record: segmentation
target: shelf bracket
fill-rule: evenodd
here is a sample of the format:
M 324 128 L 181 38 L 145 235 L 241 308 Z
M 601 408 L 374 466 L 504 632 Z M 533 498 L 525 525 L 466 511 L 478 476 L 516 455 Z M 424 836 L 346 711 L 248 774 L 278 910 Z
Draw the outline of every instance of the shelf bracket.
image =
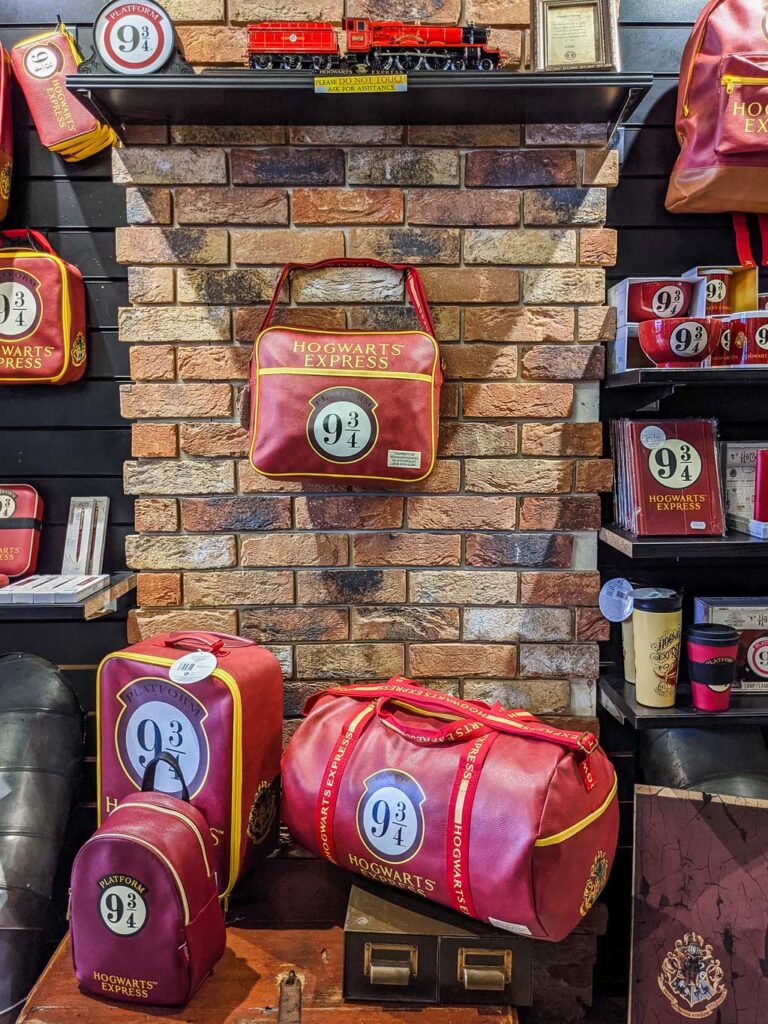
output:
M 636 88 L 630 88 L 624 101 L 615 119 L 609 123 L 608 134 L 608 148 L 616 148 L 614 140 L 621 127 L 638 105 L 645 94 L 644 90 Z M 622 155 L 623 145 L 620 148 L 620 159 Z

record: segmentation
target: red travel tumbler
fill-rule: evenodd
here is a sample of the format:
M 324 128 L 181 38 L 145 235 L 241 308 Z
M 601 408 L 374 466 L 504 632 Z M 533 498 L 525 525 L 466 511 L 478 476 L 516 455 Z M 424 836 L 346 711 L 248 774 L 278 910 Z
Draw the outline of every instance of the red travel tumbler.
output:
M 701 623 L 690 626 L 687 633 L 688 661 L 693 703 L 694 707 L 702 711 L 725 711 L 729 707 L 740 635 L 733 627 L 715 623 Z

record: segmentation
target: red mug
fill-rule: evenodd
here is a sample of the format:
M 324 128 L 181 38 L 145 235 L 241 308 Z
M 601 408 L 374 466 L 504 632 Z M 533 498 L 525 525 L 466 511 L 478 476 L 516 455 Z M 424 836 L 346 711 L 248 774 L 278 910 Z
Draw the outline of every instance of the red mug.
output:
M 726 711 L 729 706 L 739 644 L 739 634 L 732 626 L 715 623 L 702 623 L 690 626 L 687 632 L 687 642 L 689 673 L 694 707 L 703 711 Z
M 688 312 L 694 285 L 692 281 L 683 279 L 656 279 L 633 282 L 628 285 L 627 298 L 627 319 L 632 322 L 647 320 L 653 318 L 666 318 L 683 316 Z
M 706 315 L 726 315 L 731 313 L 732 309 L 731 292 L 733 271 L 725 268 L 718 268 L 705 270 L 699 275 L 706 280 Z
M 768 311 L 753 311 L 734 314 L 731 321 L 732 336 L 732 348 L 735 344 L 737 351 L 733 361 L 746 365 L 761 365 L 768 364 Z
M 707 317 L 693 318 L 680 318 L 647 320 L 638 324 L 638 334 L 641 347 L 646 356 L 659 367 L 672 368 L 699 365 L 712 354 L 719 342 L 724 325 L 720 319 Z
M 734 358 L 737 354 L 737 349 L 732 343 L 732 338 L 731 317 L 727 315 L 715 317 L 723 324 L 718 344 L 712 352 L 711 363 L 712 367 L 723 366 L 729 366 L 733 364 Z M 738 355 L 740 359 L 740 350 L 738 350 Z

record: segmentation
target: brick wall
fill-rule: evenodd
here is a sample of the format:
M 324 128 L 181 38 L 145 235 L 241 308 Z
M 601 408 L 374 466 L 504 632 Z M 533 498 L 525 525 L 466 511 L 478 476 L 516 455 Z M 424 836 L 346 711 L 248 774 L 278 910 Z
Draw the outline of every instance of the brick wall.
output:
M 121 339 L 130 346 L 133 383 L 122 388 L 122 413 L 133 422 L 133 460 L 125 465 L 125 490 L 137 496 L 136 533 L 127 540 L 127 562 L 139 571 L 138 610 L 131 616 L 131 639 L 172 628 L 205 627 L 253 637 L 275 649 L 285 669 L 287 717 L 297 716 L 307 694 L 330 683 L 406 674 L 468 697 L 500 700 L 547 715 L 591 714 L 604 623 L 597 610 L 596 533 L 600 519 L 599 491 L 611 489 L 610 463 L 603 457 L 597 398 L 604 364 L 602 343 L 613 331 L 613 316 L 604 303 L 604 268 L 615 261 L 615 234 L 604 227 L 607 188 L 617 183 L 616 153 L 601 151 L 602 126 L 473 126 L 453 127 L 264 127 L 136 129 L 114 157 L 114 179 L 125 186 L 129 226 L 118 230 L 118 258 L 129 265 L 130 306 L 120 312 Z M 422 270 L 446 364 L 439 461 L 430 479 L 399 491 L 267 480 L 251 470 L 246 459 L 247 372 L 250 349 L 281 263 L 345 255 L 410 261 Z M 398 275 L 358 270 L 295 276 L 287 322 L 366 329 L 414 324 Z M 180 26 L 192 56 L 232 58 L 244 48 L 240 27 Z M 493 20 L 524 5 L 486 3 L 465 4 L 464 19 Z M 286 11 L 230 0 L 232 21 Z M 339 15 L 335 5 L 304 4 L 307 16 Z M 170 5 L 175 16 L 196 6 L 180 0 Z M 450 3 L 440 6 L 440 17 L 459 15 Z M 221 15 L 221 3 L 204 7 L 211 17 Z

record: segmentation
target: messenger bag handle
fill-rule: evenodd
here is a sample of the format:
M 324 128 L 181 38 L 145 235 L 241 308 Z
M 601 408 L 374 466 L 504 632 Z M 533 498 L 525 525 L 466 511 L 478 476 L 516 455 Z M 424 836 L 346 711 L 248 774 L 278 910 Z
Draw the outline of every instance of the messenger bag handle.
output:
M 428 714 L 452 712 L 454 718 L 479 725 L 489 731 L 518 735 L 560 745 L 589 756 L 597 746 L 596 736 L 586 731 L 582 733 L 554 728 L 523 712 L 511 712 L 479 702 L 469 701 L 407 683 L 396 676 L 387 683 L 332 688 L 324 692 L 339 696 L 356 697 L 377 701 L 376 713 L 387 725 L 393 720 L 386 714 L 386 705 L 391 701 L 399 702 L 407 709 Z M 455 720 L 450 729 L 445 729 L 446 736 L 456 730 Z M 425 745 L 432 745 L 432 741 L 426 738 Z M 402 723 L 398 722 L 398 731 L 402 731 Z M 479 734 L 476 729 L 467 735 Z M 415 734 L 421 736 L 416 729 Z
M 375 259 L 357 258 L 336 258 L 310 263 L 291 262 L 284 266 L 278 278 L 272 299 L 263 319 L 260 330 L 264 331 L 270 324 L 284 284 L 292 271 L 297 269 L 306 270 L 314 270 L 332 267 L 366 267 L 390 269 L 404 273 L 406 290 L 423 330 L 436 338 L 435 326 L 429 308 L 423 283 L 418 272 L 413 266 L 386 262 Z
M 181 631 L 170 633 L 154 646 L 165 648 L 174 648 L 193 651 L 208 651 L 213 654 L 225 656 L 229 649 L 254 646 L 256 642 L 233 635 L 216 632 L 197 633 Z
M 174 772 L 181 784 L 181 797 L 185 802 L 190 802 L 190 794 L 179 763 L 178 759 L 169 752 L 163 751 L 149 762 L 143 776 L 141 790 L 143 792 L 150 792 L 155 791 L 155 777 L 158 764 L 162 762 L 167 764 Z

